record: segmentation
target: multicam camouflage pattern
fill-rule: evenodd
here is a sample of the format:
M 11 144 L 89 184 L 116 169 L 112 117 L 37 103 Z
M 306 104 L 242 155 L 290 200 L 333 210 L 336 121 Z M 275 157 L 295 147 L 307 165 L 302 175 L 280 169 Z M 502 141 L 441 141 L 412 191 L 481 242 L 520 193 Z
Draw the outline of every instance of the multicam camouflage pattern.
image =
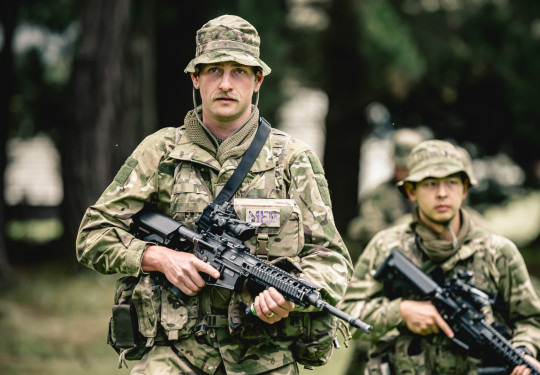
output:
M 200 370 L 182 357 L 178 355 L 176 350 L 168 346 L 154 346 L 138 364 L 133 369 L 131 375 L 164 374 L 201 374 Z M 294 361 L 284 366 L 272 369 L 271 375 L 295 375 L 299 374 L 298 366 Z M 217 375 L 223 375 L 230 374 L 230 372 L 226 372 L 224 367 L 220 366 L 210 374 Z
M 465 173 L 471 186 L 475 186 L 477 183 L 472 171 L 472 164 L 469 156 L 465 149 L 455 146 L 449 142 L 438 140 L 429 140 L 421 143 L 412 150 L 407 162 L 407 166 L 410 174 L 396 185 L 402 194 L 406 196 L 404 185 L 407 182 L 419 182 L 429 177 L 436 178 L 442 178 L 460 172 Z
M 412 212 L 414 204 L 404 197 L 397 189 L 393 181 L 386 181 L 376 187 L 370 194 L 363 198 L 361 202 L 359 215 L 349 223 L 347 232 L 350 239 L 358 243 L 358 252 L 354 254 L 352 249 L 349 249 L 354 263 L 362 251 L 374 235 L 380 231 L 387 228 L 403 218 L 406 215 Z
M 374 327 L 371 335 L 359 335 L 355 331 L 354 338 L 371 341 L 370 356 L 366 374 L 382 374 L 386 366 L 393 366 L 397 374 L 477 374 L 478 360 L 459 354 L 455 347 L 443 333 L 427 336 L 414 335 L 406 327 L 402 320 L 399 308 L 400 302 L 405 299 L 418 300 L 422 297 L 410 292 L 384 289 L 382 284 L 374 279 L 374 274 L 393 248 L 398 248 L 418 266 L 422 266 L 422 254 L 415 244 L 415 235 L 408 224 L 402 224 L 378 233 L 369 244 L 356 264 L 354 274 L 345 297 L 338 306 L 350 314 L 359 318 Z M 502 237 L 487 232 L 477 226 L 472 240 L 464 244 L 461 249 L 441 265 L 444 275 L 449 278 L 461 270 L 473 271 L 474 275 L 471 281 L 479 288 L 500 297 L 506 303 L 503 312 L 489 308 L 484 311 L 487 323 L 499 322 L 507 324 L 512 330 L 511 342 L 515 347 L 524 346 L 534 354 L 538 353 L 540 340 L 540 302 L 534 290 L 521 254 L 513 243 Z
M 159 210 L 192 227 L 205 206 L 212 201 L 230 177 L 241 159 L 241 154 L 232 156 L 220 164 L 211 153 L 193 143 L 188 133 L 183 133 L 179 143 L 175 144 L 176 128 L 165 128 L 146 138 L 128 159 L 115 178 L 96 203 L 88 209 L 82 221 L 77 241 L 77 257 L 81 263 L 104 274 L 119 273 L 136 276 L 142 275 L 141 259 L 147 244 L 128 233 L 131 216 L 142 208 L 145 202 L 156 204 Z M 273 128 L 270 136 L 236 195 L 239 202 L 250 203 L 257 199 L 261 204 L 251 204 L 250 208 L 280 210 L 280 229 L 262 230 L 250 246 L 255 253 L 264 247 L 269 260 L 285 255 L 297 261 L 303 272 L 299 276 L 310 280 L 318 286 L 324 299 L 333 305 L 341 299 L 353 269 L 347 250 L 334 224 L 328 189 L 321 164 L 311 150 L 303 143 Z M 295 361 L 293 354 L 295 342 L 307 315 L 301 312 L 310 311 L 297 306 L 293 315 L 299 314 L 298 325 L 287 318 L 271 326 L 258 321 L 258 331 L 246 338 L 231 334 L 227 322 L 227 313 L 235 295 L 220 288 L 205 288 L 196 296 L 182 301 L 171 295 L 166 284 L 162 287 L 148 283 L 148 276 L 143 276 L 133 296 L 138 299 L 139 324 L 150 346 L 164 337 L 193 366 L 210 375 L 221 365 L 228 374 L 256 374 L 287 366 Z M 196 326 L 203 320 L 210 328 L 206 335 L 195 336 Z M 245 126 L 257 126 L 256 116 Z
M 188 65 L 183 72 L 195 73 L 197 64 L 203 64 L 233 61 L 248 66 L 256 66 L 260 67 L 264 76 L 270 74 L 271 70 L 260 58 L 260 38 L 255 28 L 247 21 L 237 16 L 229 15 L 223 15 L 208 22 L 199 29 L 196 35 L 196 56 Z

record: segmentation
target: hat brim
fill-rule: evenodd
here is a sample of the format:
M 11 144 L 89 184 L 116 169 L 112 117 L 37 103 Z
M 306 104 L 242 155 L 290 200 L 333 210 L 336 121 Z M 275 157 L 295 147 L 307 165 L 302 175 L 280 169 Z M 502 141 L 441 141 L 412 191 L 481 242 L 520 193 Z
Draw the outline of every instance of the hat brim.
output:
M 412 174 L 397 183 L 396 186 L 401 193 L 406 197 L 408 197 L 404 187 L 405 183 L 417 183 L 424 180 L 428 178 L 443 178 L 452 175 L 456 173 L 464 172 L 469 180 L 470 185 L 474 186 L 478 183 L 473 178 L 472 180 L 468 173 L 464 171 L 462 167 L 458 166 L 453 166 L 439 165 L 436 167 L 430 166 L 430 167 Z
M 206 64 L 230 61 L 233 61 L 246 66 L 256 66 L 261 68 L 263 77 L 271 73 L 271 68 L 260 59 L 244 52 L 223 52 L 217 53 L 213 51 L 201 55 L 191 60 L 184 70 L 185 73 L 194 73 L 195 69 L 198 64 Z

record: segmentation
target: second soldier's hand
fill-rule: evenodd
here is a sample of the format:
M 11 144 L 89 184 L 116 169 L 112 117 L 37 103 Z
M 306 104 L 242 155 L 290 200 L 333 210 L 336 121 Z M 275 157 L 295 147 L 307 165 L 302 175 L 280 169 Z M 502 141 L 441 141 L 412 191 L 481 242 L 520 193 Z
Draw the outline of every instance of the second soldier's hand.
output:
M 437 333 L 441 330 L 450 338 L 453 338 L 454 334 L 451 328 L 444 320 L 432 303 L 428 301 L 417 301 L 403 300 L 400 304 L 400 310 L 403 320 L 411 332 L 421 335 L 427 335 Z
M 519 366 L 516 366 L 513 370 L 511 374 L 512 375 L 528 375 L 530 374 L 530 370 L 527 366 L 523 365 Z M 539 370 L 540 370 L 540 362 L 538 361 L 534 358 L 526 354 L 525 353 L 524 357 L 528 362 Z
M 200 273 L 201 272 L 208 274 L 218 280 L 220 276 L 220 272 L 207 263 L 199 259 L 191 253 L 175 251 L 165 247 L 156 245 L 149 245 L 144 253 L 142 260 L 142 270 L 146 272 L 158 271 L 164 274 L 166 278 L 188 296 L 192 296 L 198 293 L 206 284 Z

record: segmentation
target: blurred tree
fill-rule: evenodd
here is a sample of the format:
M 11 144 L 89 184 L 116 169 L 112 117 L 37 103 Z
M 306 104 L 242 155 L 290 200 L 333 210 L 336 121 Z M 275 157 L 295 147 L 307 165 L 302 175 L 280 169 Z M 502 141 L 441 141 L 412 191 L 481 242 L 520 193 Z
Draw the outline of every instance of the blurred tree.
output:
M 62 125 L 59 145 L 61 154 L 64 186 L 63 219 L 66 245 L 62 249 L 72 256 L 75 238 L 83 213 L 88 206 L 94 203 L 139 141 L 156 129 L 154 67 L 155 41 L 154 36 L 155 2 L 122 0 L 112 2 L 107 0 L 91 0 L 85 2 L 81 14 L 80 35 L 73 64 L 66 108 L 68 116 Z
M 18 5 L 14 2 L 9 2 L 5 1 L 0 3 L 0 22 L 3 27 L 3 41 L 0 52 L 0 125 L 0 146 L 0 253 L 0 288 L 8 287 L 14 284 L 13 274 L 7 253 L 4 226 L 5 228 L 6 216 L 5 218 L 6 207 L 4 195 L 4 188 L 5 184 L 3 176 L 6 168 L 7 158 L 6 151 L 9 131 L 12 125 L 11 112 L 10 106 L 14 92 L 14 87 L 13 46 L 13 36 L 16 23 Z
M 478 156 L 495 154 L 503 150 L 523 167 L 527 174 L 526 186 L 534 181 L 534 162 L 540 158 L 538 122 L 540 118 L 540 107 L 534 104 L 540 78 L 540 67 L 537 62 L 540 57 L 540 6 L 538 2 L 525 0 L 508 2 L 490 1 L 475 2 L 463 1 L 438 1 L 423 2 L 411 0 L 392 1 L 396 13 L 405 21 L 416 46 L 425 62 L 426 70 L 419 81 L 405 97 L 394 97 L 389 104 L 399 123 L 406 125 L 427 124 L 435 130 L 437 137 L 452 138 L 461 143 L 469 142 L 478 146 Z
M 329 95 L 329 109 L 326 126 L 326 140 L 324 162 L 331 195 L 336 224 L 339 230 L 343 232 L 347 224 L 357 214 L 357 205 L 360 146 L 363 139 L 369 130 L 362 110 L 371 101 L 375 94 L 370 87 L 369 76 L 362 73 L 368 71 L 365 62 L 361 57 L 360 46 L 365 42 L 360 25 L 359 12 L 355 0 L 332 1 L 328 11 L 330 23 L 322 40 L 323 70 L 327 73 L 321 76 L 322 89 Z

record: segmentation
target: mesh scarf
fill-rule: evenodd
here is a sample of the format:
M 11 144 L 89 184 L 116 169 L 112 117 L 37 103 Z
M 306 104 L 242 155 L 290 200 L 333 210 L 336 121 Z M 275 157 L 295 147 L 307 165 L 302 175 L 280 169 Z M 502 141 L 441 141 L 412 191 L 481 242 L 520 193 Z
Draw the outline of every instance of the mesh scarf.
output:
M 469 214 L 461 208 L 460 210 L 461 226 L 455 242 L 451 241 L 450 242 L 439 238 L 437 234 L 427 227 L 423 223 L 419 218 L 417 209 L 413 213 L 413 219 L 411 226 L 416 235 L 417 243 L 421 250 L 435 263 L 441 263 L 457 252 L 467 240 L 472 239 L 473 231 Z
M 227 159 L 240 157 L 246 152 L 254 137 L 258 126 L 259 115 L 258 108 L 252 105 L 252 109 L 255 113 L 248 122 L 238 129 L 226 139 L 218 145 L 212 138 L 210 131 L 202 126 L 198 121 L 193 109 L 186 116 L 184 122 L 186 128 L 186 132 L 193 143 L 209 152 L 214 156 L 221 166 Z M 202 110 L 200 105 L 197 109 L 200 116 Z

